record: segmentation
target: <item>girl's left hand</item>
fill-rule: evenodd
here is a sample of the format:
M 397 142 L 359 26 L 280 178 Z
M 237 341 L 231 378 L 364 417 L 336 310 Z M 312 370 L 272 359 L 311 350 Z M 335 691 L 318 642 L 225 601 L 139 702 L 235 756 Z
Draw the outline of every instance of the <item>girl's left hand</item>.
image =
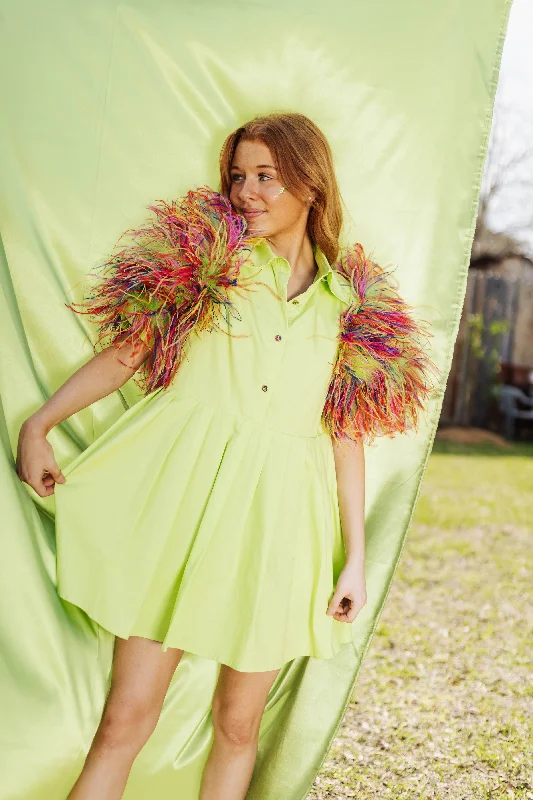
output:
M 327 614 L 334 617 L 336 620 L 351 623 L 356 617 L 359 612 L 367 602 L 366 585 L 364 570 L 364 563 L 357 563 L 353 564 L 348 561 L 339 576 L 335 591 L 327 609 Z

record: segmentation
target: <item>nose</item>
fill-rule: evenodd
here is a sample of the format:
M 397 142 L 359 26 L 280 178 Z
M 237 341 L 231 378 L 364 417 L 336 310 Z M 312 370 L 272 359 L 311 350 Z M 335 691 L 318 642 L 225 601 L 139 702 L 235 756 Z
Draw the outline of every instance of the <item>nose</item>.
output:
M 251 178 L 245 178 L 238 186 L 238 192 L 237 194 L 240 201 L 244 201 L 248 199 L 253 199 L 257 197 L 256 187 L 254 179 L 250 177 Z

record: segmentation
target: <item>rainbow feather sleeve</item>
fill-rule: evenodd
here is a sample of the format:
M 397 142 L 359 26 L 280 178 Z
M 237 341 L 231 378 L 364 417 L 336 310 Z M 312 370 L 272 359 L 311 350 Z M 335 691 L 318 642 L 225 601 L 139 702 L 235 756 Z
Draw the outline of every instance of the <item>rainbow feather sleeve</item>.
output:
M 440 375 L 440 371 L 429 357 L 426 349 L 431 335 L 428 322 L 416 320 L 411 309 L 398 293 L 390 278 L 391 270 L 387 271 L 367 256 L 359 242 L 344 249 L 334 267 L 350 284 L 353 300 L 340 317 L 338 353 L 322 414 L 323 427 L 336 439 L 362 440 L 368 445 L 378 436 L 391 436 L 417 429 L 421 412 L 425 410 L 425 404 L 436 387 L 435 379 Z
M 236 213 L 225 196 L 206 186 L 191 190 L 184 196 L 169 203 L 162 201 L 148 207 L 153 216 L 139 229 L 126 231 L 119 240 L 129 237 L 128 243 L 120 247 L 91 275 L 97 279 L 80 303 L 65 303 L 71 311 L 87 315 L 98 327 L 93 349 L 111 344 L 118 349 L 128 342 L 134 344 L 133 353 L 137 352 L 141 342 L 150 352 L 135 375 L 135 383 L 147 394 L 161 387 L 168 388 L 183 358 L 185 341 L 192 331 L 222 329 L 220 321 L 231 322 L 231 316 L 236 314 L 230 293 L 252 288 L 258 280 L 239 278 L 240 269 L 249 254 L 254 237 L 246 233 L 246 220 Z

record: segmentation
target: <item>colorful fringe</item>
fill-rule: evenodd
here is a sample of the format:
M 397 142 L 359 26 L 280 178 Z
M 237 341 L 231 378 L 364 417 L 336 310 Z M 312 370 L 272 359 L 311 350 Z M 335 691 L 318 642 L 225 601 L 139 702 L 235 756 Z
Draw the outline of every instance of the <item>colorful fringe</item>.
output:
M 112 344 L 117 348 L 129 341 L 142 342 L 151 352 L 136 374 L 135 381 L 145 395 L 161 387 L 168 388 L 183 358 L 185 340 L 192 331 L 220 329 L 219 321 L 222 317 L 229 324 L 231 315 L 236 316 L 228 290 L 239 292 L 259 282 L 237 280 L 240 269 L 257 237 L 245 234 L 246 220 L 235 212 L 226 197 L 206 186 L 190 191 L 183 197 L 168 204 L 162 200 L 149 208 L 155 216 L 145 226 L 125 233 L 131 235 L 132 242 L 113 254 L 96 272 L 99 282 L 81 303 L 64 304 L 77 313 L 86 314 L 100 327 L 93 347 Z
M 190 191 L 182 198 L 148 207 L 155 215 L 143 228 L 127 231 L 133 241 L 113 254 L 96 273 L 99 281 L 82 303 L 65 304 L 74 312 L 88 315 L 100 327 L 94 347 L 111 343 L 117 348 L 129 341 L 142 344 L 151 352 L 136 373 L 135 382 L 145 394 L 170 385 L 184 355 L 184 346 L 190 332 L 217 329 L 227 333 L 218 321 L 224 319 L 227 327 L 236 313 L 229 295 L 262 283 L 239 275 L 242 264 L 247 260 L 250 249 L 263 237 L 246 235 L 246 220 L 235 212 L 227 198 L 206 186 Z M 358 242 L 344 249 L 334 267 L 349 283 L 355 300 L 340 316 L 339 349 L 322 414 L 323 427 L 335 438 L 364 439 L 368 444 L 377 436 L 391 436 L 417 427 L 418 415 L 433 388 L 430 375 L 440 373 L 423 349 L 423 338 L 431 336 L 426 322 L 416 322 L 388 278 L 389 273 L 367 257 Z
M 355 300 L 341 315 L 338 353 L 322 414 L 323 427 L 337 440 L 344 439 L 362 440 L 368 445 L 378 436 L 391 436 L 418 428 L 418 413 L 424 409 L 424 403 L 435 388 L 431 375 L 438 376 L 440 372 L 424 350 L 424 340 L 432 336 L 427 322 L 416 322 L 411 314 L 412 310 L 399 295 L 389 279 L 389 273 L 366 256 L 363 248 L 358 242 L 343 250 L 334 267 L 350 283 Z

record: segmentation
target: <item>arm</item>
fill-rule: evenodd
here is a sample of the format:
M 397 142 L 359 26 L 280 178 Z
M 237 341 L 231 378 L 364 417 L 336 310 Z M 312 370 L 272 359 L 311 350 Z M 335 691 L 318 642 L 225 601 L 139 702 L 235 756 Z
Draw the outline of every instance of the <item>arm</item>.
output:
M 364 515 L 365 493 L 365 467 L 364 448 L 361 441 L 346 440 L 342 442 L 333 442 L 338 491 L 339 507 L 347 561 L 355 564 L 364 565 Z
M 365 550 L 364 516 L 365 496 L 365 470 L 364 449 L 362 441 L 332 439 L 337 481 L 339 508 L 346 555 L 345 566 L 337 582 L 335 592 L 330 602 L 327 613 L 340 621 L 352 622 L 366 602 L 366 589 L 364 568 Z
M 361 244 L 355 243 L 343 251 L 335 267 L 347 283 L 347 308 L 340 314 L 339 347 L 322 414 L 323 427 L 333 437 L 340 509 L 347 558 L 327 613 L 350 623 L 366 602 L 364 570 L 364 467 L 363 444 L 371 444 L 377 436 L 392 436 L 417 428 L 420 414 L 436 386 L 432 377 L 441 376 L 441 372 L 429 357 L 426 345 L 432 333 L 428 322 L 414 318 L 411 308 L 397 292 L 396 282 L 390 279 L 395 269 L 385 270 L 366 255 Z
M 52 448 L 45 437 L 53 427 L 70 416 L 121 387 L 128 380 L 147 358 L 150 352 L 144 345 L 127 343 L 118 348 L 112 345 L 102 350 L 74 373 L 49 399 L 41 408 L 24 421 L 20 429 L 17 450 L 16 471 L 19 478 L 30 485 L 42 497 L 53 494 L 55 481 L 64 483 L 65 479 L 56 463 Z

